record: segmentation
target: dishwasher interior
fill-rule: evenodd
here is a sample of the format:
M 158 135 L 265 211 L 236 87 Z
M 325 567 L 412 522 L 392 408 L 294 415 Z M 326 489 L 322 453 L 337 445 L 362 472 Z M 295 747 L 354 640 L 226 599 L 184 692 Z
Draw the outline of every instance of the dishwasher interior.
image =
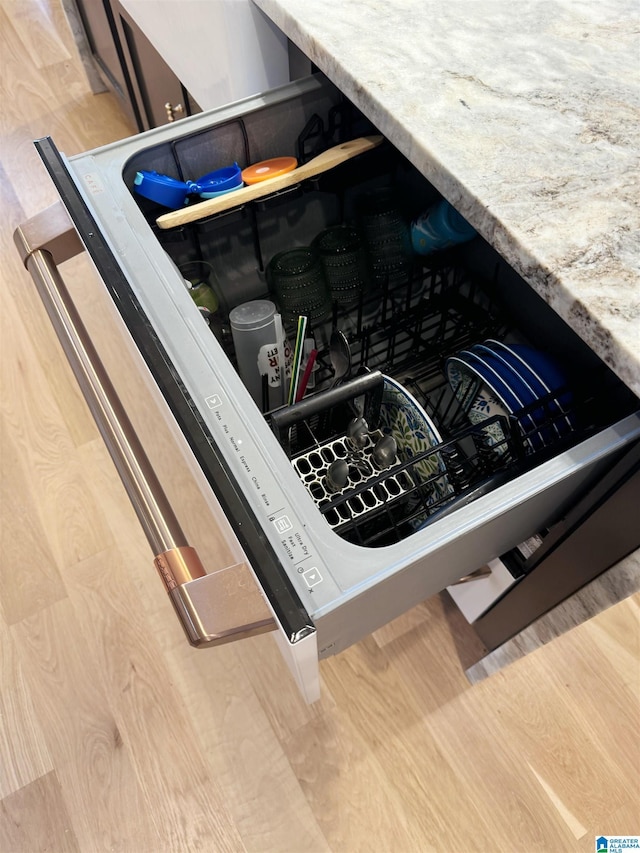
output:
M 345 540 L 369 548 L 398 543 L 447 514 L 584 440 L 639 408 L 635 397 L 481 237 L 422 256 L 412 250 L 409 224 L 441 198 L 435 188 L 388 142 L 323 174 L 240 207 L 172 229 L 160 229 L 155 222 L 167 209 L 135 192 L 139 170 L 152 170 L 185 182 L 232 163 L 242 167 L 280 155 L 294 155 L 299 165 L 339 142 L 377 131 L 338 91 L 295 106 L 284 102 L 143 150 L 127 161 L 124 180 L 160 243 L 180 271 L 193 261 L 205 261 L 211 266 L 216 311 L 201 306 L 201 315 L 236 370 L 240 370 L 229 316 L 236 307 L 257 300 L 271 301 L 282 316 L 286 340 L 294 352 L 299 319 L 274 286 L 275 262 L 281 254 L 305 247 L 318 254 L 319 238 L 338 227 L 352 230 L 362 247 L 358 286 L 330 289 L 322 306 L 310 303 L 297 376 L 308 366 L 306 393 L 298 403 L 287 398 L 278 360 L 268 363 L 254 401 L 329 528 Z M 454 370 L 458 354 L 491 341 L 532 347 L 552 358 L 561 370 L 563 381 L 520 408 L 478 416 L 478 384 L 462 382 Z M 371 216 L 390 207 L 402 222 L 402 234 L 376 236 Z M 421 414 L 397 419 L 403 403 Z M 395 438 L 390 453 L 385 455 L 387 435 Z

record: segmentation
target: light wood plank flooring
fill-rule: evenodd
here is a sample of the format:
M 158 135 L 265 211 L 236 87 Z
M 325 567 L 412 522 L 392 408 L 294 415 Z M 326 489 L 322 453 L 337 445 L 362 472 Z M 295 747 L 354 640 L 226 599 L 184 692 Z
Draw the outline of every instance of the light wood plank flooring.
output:
M 188 648 L 154 570 L 145 540 L 12 243 L 13 227 L 57 199 L 30 142 L 48 133 L 68 155 L 132 133 L 112 95 L 90 93 L 58 0 L 0 0 L 1 309 L 0 314 L 0 853 L 127 851 L 276 851 L 491 853 L 593 851 L 596 834 L 640 834 L 640 596 L 632 597 L 472 688 L 462 673 L 474 652 L 472 637 L 445 596 L 429 600 L 352 649 L 322 665 L 323 699 L 311 708 L 301 701 L 270 635 L 204 653 Z M 102 310 L 86 260 L 76 259 L 65 272 L 73 289 L 90 303 L 98 331 Z M 166 476 L 186 504 L 192 499 L 181 469 Z M 117 369 L 128 372 L 117 342 L 106 341 Z M 210 550 L 233 553 L 233 544 L 213 535 Z

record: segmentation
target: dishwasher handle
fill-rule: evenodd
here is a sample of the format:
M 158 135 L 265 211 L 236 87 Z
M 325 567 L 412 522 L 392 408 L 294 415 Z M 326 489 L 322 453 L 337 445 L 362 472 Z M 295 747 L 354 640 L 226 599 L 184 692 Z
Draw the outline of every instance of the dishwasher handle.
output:
M 275 620 L 248 566 L 242 562 L 207 573 L 195 549 L 188 544 L 185 535 L 88 334 L 56 265 L 83 251 L 83 246 L 62 204 L 57 203 L 18 227 L 14 235 L 21 257 L 34 282 L 55 331 L 155 556 L 154 561 L 190 643 L 195 646 L 217 645 L 276 629 Z
M 363 374 L 345 382 L 334 388 L 319 392 L 294 404 L 273 411 L 269 414 L 272 426 L 277 435 L 281 435 L 284 430 L 301 421 L 309 418 L 317 414 L 328 412 L 338 404 L 362 397 L 366 398 L 361 412 L 367 420 L 373 421 L 379 411 L 384 383 L 384 377 L 380 371 L 374 370 Z

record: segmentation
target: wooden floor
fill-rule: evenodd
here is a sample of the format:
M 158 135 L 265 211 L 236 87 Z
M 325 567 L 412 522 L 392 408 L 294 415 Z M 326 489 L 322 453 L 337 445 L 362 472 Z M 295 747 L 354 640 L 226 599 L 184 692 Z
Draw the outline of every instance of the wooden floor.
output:
M 0 0 L 0 152 L 1 156 L 0 459 L 0 852 L 75 851 L 278 851 L 490 853 L 593 851 L 596 834 L 640 834 L 640 597 L 630 598 L 473 688 L 462 670 L 474 650 L 467 631 L 446 599 L 436 597 L 322 667 L 323 699 L 311 708 L 301 701 L 270 635 L 208 652 L 188 648 L 152 566 L 149 550 L 11 241 L 14 226 L 56 200 L 30 141 L 49 133 L 68 155 L 132 133 L 112 96 L 90 94 L 57 0 Z M 69 266 L 71 284 L 93 301 L 90 275 L 82 258 Z

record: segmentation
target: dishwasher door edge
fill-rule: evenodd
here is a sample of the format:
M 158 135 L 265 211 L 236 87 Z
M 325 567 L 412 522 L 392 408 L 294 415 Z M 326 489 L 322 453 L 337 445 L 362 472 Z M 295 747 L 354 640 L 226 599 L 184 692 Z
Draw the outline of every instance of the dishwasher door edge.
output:
M 279 566 L 248 507 L 229 480 L 226 488 L 220 465 L 209 484 L 223 506 L 233 501 L 238 540 L 250 559 L 249 564 L 237 564 L 206 571 L 195 550 L 188 542 L 91 342 L 56 266 L 86 249 L 108 290 L 120 271 L 116 264 L 109 262 L 109 248 L 99 239 L 99 230 L 91 220 L 91 214 L 71 186 L 65 194 L 65 169 L 52 143 L 45 139 L 35 143 L 66 205 L 53 205 L 17 228 L 14 237 L 20 256 L 32 277 L 56 333 L 119 474 L 153 552 L 154 562 L 190 643 L 197 647 L 217 645 L 277 629 L 280 649 L 307 702 L 320 698 L 317 647 L 314 624 L 279 570 Z M 184 388 L 177 382 L 172 394 L 182 396 L 183 413 L 188 405 Z M 274 584 L 261 583 L 268 570 L 279 575 Z M 170 391 L 158 384 L 165 398 Z

